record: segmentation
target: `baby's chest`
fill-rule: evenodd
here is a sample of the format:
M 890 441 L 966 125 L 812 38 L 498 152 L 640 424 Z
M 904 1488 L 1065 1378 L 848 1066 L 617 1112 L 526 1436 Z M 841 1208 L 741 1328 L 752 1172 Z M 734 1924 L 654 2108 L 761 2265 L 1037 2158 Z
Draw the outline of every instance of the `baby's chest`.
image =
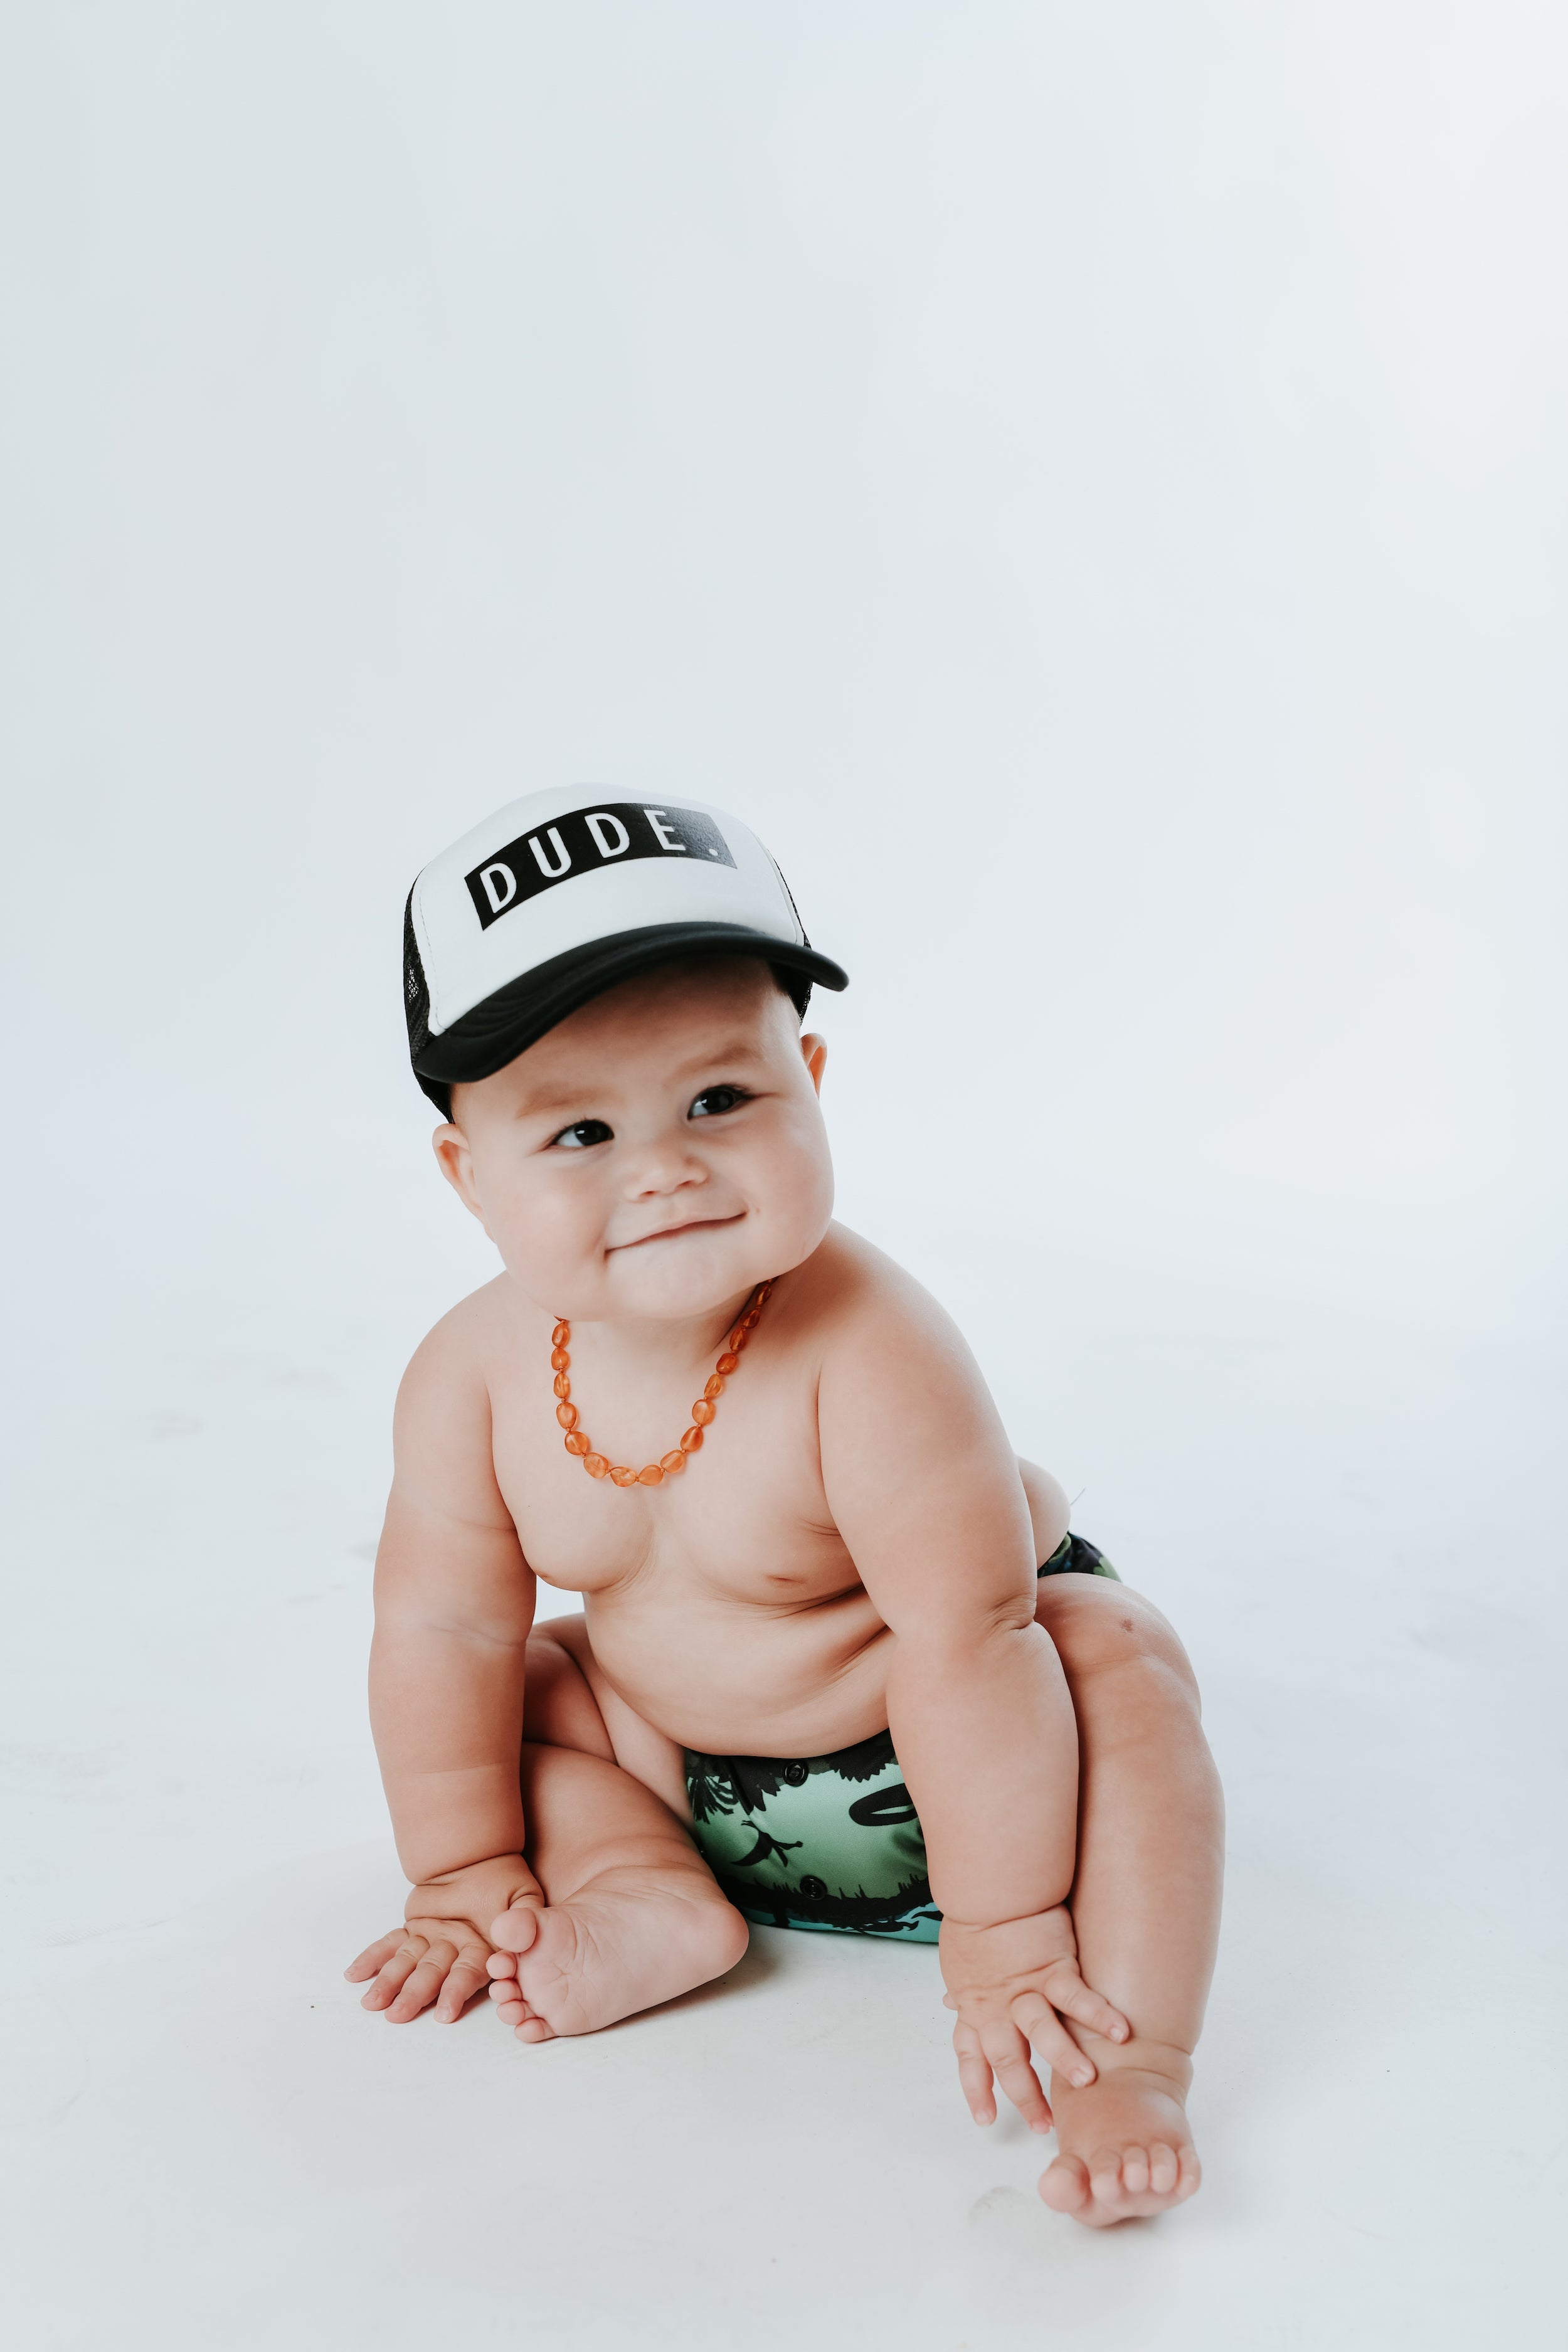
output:
M 590 1596 L 668 1580 L 712 1598 L 789 1605 L 834 1597 L 858 1580 L 846 1548 L 833 1525 L 815 1465 L 793 1463 L 777 1447 L 709 1446 L 658 1487 L 621 1486 L 588 1475 L 574 1457 L 535 1441 L 532 1431 L 496 1427 L 494 1447 L 496 1475 L 529 1564 L 542 1581 Z
M 724 1413 L 687 1458 L 687 1466 L 650 1486 L 616 1486 L 608 1477 L 592 1477 L 561 1443 L 555 1419 L 539 1412 L 536 1397 L 491 1392 L 491 1450 L 499 1485 L 530 1567 L 549 1584 L 583 1593 L 623 1586 L 654 1568 L 683 1574 L 697 1587 L 773 1602 L 815 1599 L 853 1584 L 853 1566 L 827 1507 L 811 1408 L 785 1384 L 756 1381 L 724 1401 Z

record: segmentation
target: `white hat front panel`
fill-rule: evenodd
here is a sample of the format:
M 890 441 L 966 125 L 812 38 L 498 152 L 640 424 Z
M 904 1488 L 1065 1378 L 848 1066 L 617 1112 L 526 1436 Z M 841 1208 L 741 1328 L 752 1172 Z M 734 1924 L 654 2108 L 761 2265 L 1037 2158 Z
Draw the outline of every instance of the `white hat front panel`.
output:
M 597 801 L 582 786 L 527 795 L 491 816 L 424 868 L 413 890 L 413 920 L 429 994 L 429 1031 L 437 1036 L 484 1000 L 532 969 L 597 940 L 666 923 L 709 922 L 739 925 L 771 939 L 803 941 L 800 921 L 773 860 L 752 832 L 728 814 L 689 798 L 628 802 L 609 793 Z

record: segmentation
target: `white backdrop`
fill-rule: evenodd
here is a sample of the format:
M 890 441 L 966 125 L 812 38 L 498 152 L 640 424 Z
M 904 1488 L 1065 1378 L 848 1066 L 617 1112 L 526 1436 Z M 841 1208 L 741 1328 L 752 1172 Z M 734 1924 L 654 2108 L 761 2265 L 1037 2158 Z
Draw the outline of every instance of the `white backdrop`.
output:
M 1557 1521 L 1546 1474 L 1562 1384 L 1563 689 L 1564 23 L 1527 5 L 999 5 L 336 0 L 43 0 L 4 16 L 6 917 L 15 1141 L 8 1166 L 20 1670 L 11 1705 L 27 1915 L 48 1947 L 132 1933 L 310 1856 L 385 1854 L 358 1686 L 392 1386 L 418 1334 L 489 1262 L 436 1177 L 404 1052 L 397 982 L 401 900 L 418 863 L 504 798 L 563 780 L 715 800 L 758 826 L 852 991 L 820 1006 L 845 1215 L 910 1261 L 962 1315 L 1024 1445 L 1089 1491 L 1079 1519 L 1178 1615 L 1211 1689 L 1243 1870 L 1292 1873 L 1321 1900 L 1506 1908 L 1524 1968 L 1550 1948 L 1543 1853 Z M 1235 2172 L 1270 2130 L 1258 2094 L 1236 2126 Z M 383 1862 L 339 1940 L 396 1898 Z M 54 2341 L 94 2341 L 86 2303 Z

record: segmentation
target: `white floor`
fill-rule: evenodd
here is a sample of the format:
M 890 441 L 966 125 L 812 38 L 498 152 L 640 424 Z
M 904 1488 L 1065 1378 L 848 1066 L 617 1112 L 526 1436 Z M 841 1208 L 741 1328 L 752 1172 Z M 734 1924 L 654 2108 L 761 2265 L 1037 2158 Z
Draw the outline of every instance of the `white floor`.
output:
M 401 1900 L 363 1726 L 361 1681 L 389 1384 L 425 1297 L 363 1278 L 374 1232 L 277 1284 L 264 1253 L 235 1284 L 129 1285 L 106 1319 L 84 1283 L 30 1352 L 10 1425 L 22 1433 L 26 1627 L 9 1708 L 22 1797 L 5 2027 L 23 2087 L 7 2112 L 8 2309 L 26 2352 L 179 2347 L 775 2346 L 1223 2347 L 1559 2347 L 1563 2016 L 1557 1735 L 1563 1618 L 1540 1359 L 1521 1322 L 1489 1333 L 1087 1243 L 1047 1248 L 1035 1280 L 1053 1316 L 1016 1314 L 1020 1236 L 960 1242 L 933 1222 L 862 1202 L 859 1213 L 960 1311 L 1024 1444 L 1088 1487 L 1076 1517 L 1180 1622 L 1200 1668 L 1233 1811 L 1229 1922 L 1194 2105 L 1208 2175 L 1199 2200 L 1160 2223 L 1091 2240 L 1035 2199 L 1041 2152 L 1015 2123 L 977 2133 L 957 2098 L 931 1953 L 763 1932 L 731 1981 L 593 2040 L 524 2050 L 482 2009 L 455 2029 L 393 2029 L 363 2014 L 339 1971 Z

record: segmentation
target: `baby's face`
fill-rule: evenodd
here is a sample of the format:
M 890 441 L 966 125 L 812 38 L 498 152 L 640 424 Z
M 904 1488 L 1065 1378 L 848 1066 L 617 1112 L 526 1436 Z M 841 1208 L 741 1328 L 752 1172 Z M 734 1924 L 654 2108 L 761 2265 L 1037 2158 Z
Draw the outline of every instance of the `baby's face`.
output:
M 826 1050 L 819 1038 L 799 1036 L 794 1008 L 762 962 L 747 958 L 666 966 L 594 999 L 490 1079 L 453 1088 L 453 1119 L 434 1139 L 444 1171 L 488 1230 L 514 1280 L 546 1312 L 583 1320 L 694 1318 L 726 1307 L 761 1280 L 800 1265 L 821 1242 L 832 1211 L 832 1170 L 816 1093 Z

